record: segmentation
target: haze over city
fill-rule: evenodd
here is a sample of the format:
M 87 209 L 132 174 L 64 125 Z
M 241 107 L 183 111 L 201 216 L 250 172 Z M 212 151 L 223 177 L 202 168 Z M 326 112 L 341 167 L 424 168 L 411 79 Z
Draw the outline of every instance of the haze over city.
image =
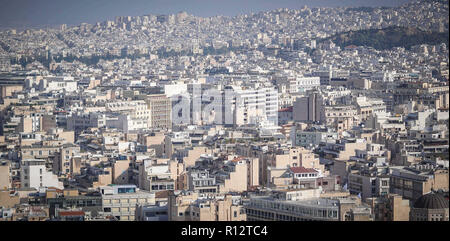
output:
M 412 1 L 410 0 L 377 0 L 379 1 L 368 0 L 282 0 L 273 1 L 267 0 L 248 0 L 244 1 L 240 0 L 194 0 L 190 1 L 180 0 L 101 0 L 94 1 L 88 0 L 61 0 L 57 1 L 47 0 L 16 0 L 12 1 L 2 0 L 0 3 L 0 28 L 26 28 L 53 27 L 59 24 L 77 25 L 84 22 L 89 23 L 113 19 L 116 16 L 138 16 L 148 14 L 173 14 L 181 11 L 185 11 L 190 14 L 202 17 L 209 17 L 218 15 L 233 16 L 240 14 L 253 13 L 281 8 L 299 9 L 305 5 L 309 7 L 358 7 L 362 6 L 373 7 L 394 7 Z

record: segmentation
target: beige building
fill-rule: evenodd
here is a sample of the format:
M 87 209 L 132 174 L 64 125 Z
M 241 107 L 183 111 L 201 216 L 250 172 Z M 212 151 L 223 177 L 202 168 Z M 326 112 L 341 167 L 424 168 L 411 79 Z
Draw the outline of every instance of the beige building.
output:
M 208 147 L 202 146 L 197 146 L 190 149 L 188 149 L 187 152 L 187 157 L 186 155 L 183 159 L 183 162 L 185 166 L 185 168 L 189 167 L 194 166 L 196 161 L 200 158 L 201 155 L 207 154 L 211 154 L 212 152 Z
M 0 190 L 0 207 L 8 208 L 12 208 L 16 205 L 20 203 L 20 198 L 17 192 L 12 192 L 8 190 Z
M 155 132 L 157 133 L 143 134 L 138 134 L 138 142 L 144 145 L 149 149 L 153 149 L 155 152 L 156 157 L 163 157 L 163 156 L 165 152 L 165 143 L 164 145 L 165 136 L 163 132 Z
M 11 165 L 10 167 L 10 162 L 6 160 L 0 160 L 0 190 L 6 190 L 10 188 L 11 188 L 11 169 L 10 171 Z
M 149 95 L 145 97 L 145 101 L 150 112 L 150 127 L 153 128 L 172 129 L 172 104 L 170 99 L 165 95 Z
M 247 189 L 250 189 L 254 187 L 260 186 L 259 179 L 259 159 L 257 158 L 246 158 L 247 166 L 248 169 L 247 174 L 248 175 L 247 180 L 248 181 L 247 185 Z
M 334 143 L 326 143 L 326 147 L 324 149 L 325 158 L 333 161 L 333 165 L 330 169 L 331 174 L 337 175 L 341 177 L 344 184 L 347 181 L 347 177 L 351 166 L 356 163 L 349 158 L 356 155 L 356 150 L 366 150 L 367 144 L 364 139 L 357 139 L 355 140 L 345 140 L 340 142 Z
M 266 170 L 264 170 L 262 174 L 266 171 L 266 179 L 264 183 L 268 185 L 280 185 L 287 184 L 289 178 L 285 180 L 282 178 L 280 179 L 281 175 L 285 173 L 288 168 L 293 167 L 300 167 L 316 169 L 322 174 L 325 174 L 325 170 L 324 165 L 319 164 L 319 158 L 315 156 L 316 155 L 309 150 L 302 147 L 294 147 L 290 148 L 285 148 L 276 150 L 273 154 L 268 154 Z
M 57 153 L 54 161 L 53 162 L 53 172 L 60 175 L 68 176 L 72 176 L 80 173 L 81 165 L 81 158 L 79 157 L 80 147 L 76 145 L 70 144 L 65 144 L 60 148 L 59 153 Z
M 118 160 L 114 162 L 112 168 L 112 183 L 115 184 L 128 184 L 129 182 L 129 180 L 128 169 L 130 165 L 130 161 L 128 160 Z
M 248 175 L 248 171 L 247 162 L 242 160 L 233 160 L 227 165 L 223 167 L 225 173 L 222 175 L 216 176 L 217 181 L 219 184 L 219 193 L 238 192 L 242 192 L 247 191 L 248 179 L 247 181 Z
M 155 205 L 155 194 L 137 189 L 135 185 L 110 185 L 108 186 L 100 187 L 99 189 L 102 195 L 102 209 L 101 215 L 104 217 L 109 217 L 111 216 L 120 221 L 135 221 L 136 204 L 145 205 Z
M 325 120 L 326 125 L 332 127 L 336 128 L 336 129 L 338 133 L 342 133 L 344 131 L 351 129 L 356 122 L 357 124 L 358 118 L 358 113 L 355 107 L 351 106 L 327 106 L 323 109 L 326 122 Z
M 381 197 L 367 198 L 365 202 L 370 206 L 373 211 L 374 221 L 409 221 L 410 209 L 409 200 L 403 199 L 402 196 L 395 194 L 390 194 Z
M 6 97 L 13 96 L 11 95 L 15 92 L 19 92 L 23 90 L 23 85 L 0 85 L 0 99 L 4 99 Z
M 448 170 L 442 169 L 430 169 L 425 166 L 418 165 L 414 167 L 391 167 L 392 171 L 390 181 L 390 192 L 395 193 L 401 195 L 406 199 L 415 200 L 425 194 L 430 192 L 434 189 L 435 191 L 440 189 L 445 191 L 449 191 L 449 174 Z
M 231 195 L 222 195 L 218 196 L 202 197 L 196 192 L 179 192 L 175 193 L 170 193 L 168 200 L 168 209 L 169 221 L 246 221 L 246 216 L 245 211 L 241 203 L 240 197 L 235 197 Z

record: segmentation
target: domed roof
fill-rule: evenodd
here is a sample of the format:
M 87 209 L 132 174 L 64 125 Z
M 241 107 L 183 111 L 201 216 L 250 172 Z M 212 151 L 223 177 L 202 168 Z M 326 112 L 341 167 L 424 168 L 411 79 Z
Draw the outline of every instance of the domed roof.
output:
M 442 209 L 449 208 L 449 201 L 445 197 L 440 194 L 436 193 L 428 193 L 418 198 L 414 204 L 414 208 L 436 209 Z

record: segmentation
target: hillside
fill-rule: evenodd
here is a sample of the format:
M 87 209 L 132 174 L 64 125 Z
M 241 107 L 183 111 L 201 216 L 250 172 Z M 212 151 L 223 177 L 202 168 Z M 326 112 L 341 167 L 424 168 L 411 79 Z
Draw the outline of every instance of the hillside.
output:
M 403 47 L 409 50 L 413 45 L 428 44 L 433 45 L 443 43 L 449 43 L 449 32 L 438 33 L 438 32 L 423 31 L 416 28 L 396 27 L 389 27 L 382 29 L 371 29 L 355 31 L 351 31 L 337 34 L 330 37 L 318 40 L 319 43 L 328 40 L 330 40 L 342 48 L 349 45 L 364 46 L 368 46 L 380 50 L 390 49 L 394 47 Z

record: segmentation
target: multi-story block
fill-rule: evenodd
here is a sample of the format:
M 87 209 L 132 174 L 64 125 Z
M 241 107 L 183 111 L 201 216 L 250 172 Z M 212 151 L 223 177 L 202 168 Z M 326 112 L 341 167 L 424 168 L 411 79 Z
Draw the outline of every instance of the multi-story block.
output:
M 100 191 L 102 196 L 102 210 L 101 214 L 103 217 L 114 216 L 117 220 L 126 221 L 134 221 L 135 217 L 136 205 L 139 204 L 151 205 L 155 204 L 155 194 L 153 193 L 140 190 L 134 185 L 112 185 L 108 186 L 100 187 Z

